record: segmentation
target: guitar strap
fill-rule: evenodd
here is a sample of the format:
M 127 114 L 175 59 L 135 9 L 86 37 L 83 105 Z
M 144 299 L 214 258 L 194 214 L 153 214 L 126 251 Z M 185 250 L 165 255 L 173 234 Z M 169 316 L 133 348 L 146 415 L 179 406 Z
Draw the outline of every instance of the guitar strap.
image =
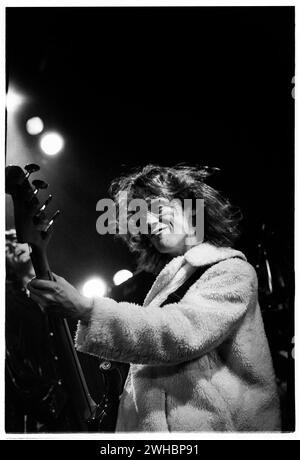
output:
M 169 295 L 166 300 L 162 303 L 161 307 L 169 303 L 179 302 L 183 297 L 191 286 L 198 280 L 205 271 L 207 267 L 200 267 L 196 269 L 196 270 L 177 290 Z

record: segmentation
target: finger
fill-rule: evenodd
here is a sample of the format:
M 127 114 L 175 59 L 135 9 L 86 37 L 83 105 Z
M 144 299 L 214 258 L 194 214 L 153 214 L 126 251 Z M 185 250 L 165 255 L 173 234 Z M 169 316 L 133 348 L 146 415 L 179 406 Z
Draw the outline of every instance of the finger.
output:
M 53 272 L 52 273 L 54 280 L 55 281 L 63 280 L 65 279 L 61 277 Z
M 46 291 L 37 290 L 34 288 L 32 288 L 28 291 L 30 291 L 30 295 L 32 294 L 38 297 L 39 297 L 40 300 L 47 301 L 48 303 L 51 302 L 55 302 L 55 298 L 54 298 L 53 294 L 45 292 Z
M 31 286 L 35 288 L 36 289 L 43 290 L 54 291 L 56 287 L 56 282 L 53 281 L 43 280 L 35 278 L 34 279 L 30 281 L 29 286 Z M 28 286 L 29 290 L 31 289 Z
M 35 287 L 30 283 L 28 283 L 27 288 L 30 292 L 31 293 L 36 294 L 34 295 L 42 296 L 45 291 L 43 290 L 38 289 Z
M 48 291 L 37 289 L 29 284 L 27 287 L 30 293 L 30 295 L 33 294 L 41 299 L 45 299 L 49 300 L 53 299 L 53 293 L 52 293 L 49 291 Z
M 34 292 L 30 292 L 30 297 L 44 309 L 51 310 L 55 307 L 54 306 L 58 305 L 53 297 L 49 294 L 43 294 L 42 296 Z
M 42 306 L 42 307 L 46 307 L 45 306 L 43 302 L 43 299 L 39 296 L 31 292 L 30 293 L 30 297 L 32 301 Z

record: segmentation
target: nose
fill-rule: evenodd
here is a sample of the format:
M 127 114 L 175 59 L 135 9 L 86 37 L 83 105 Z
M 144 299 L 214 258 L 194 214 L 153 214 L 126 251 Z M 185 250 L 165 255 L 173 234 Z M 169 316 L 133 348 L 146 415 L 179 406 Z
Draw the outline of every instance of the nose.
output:
M 159 216 L 153 214 L 149 212 L 148 211 L 146 218 L 146 220 L 149 230 L 150 228 L 150 232 L 154 230 L 157 226 L 159 223 Z

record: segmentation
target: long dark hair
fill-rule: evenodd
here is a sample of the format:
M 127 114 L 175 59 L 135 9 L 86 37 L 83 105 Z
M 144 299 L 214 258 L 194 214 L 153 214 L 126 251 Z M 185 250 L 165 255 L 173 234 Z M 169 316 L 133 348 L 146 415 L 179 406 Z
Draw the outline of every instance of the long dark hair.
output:
M 241 214 L 238 208 L 232 206 L 228 199 L 223 196 L 215 189 L 205 183 L 206 178 L 211 174 L 209 168 L 203 167 L 179 165 L 168 167 L 150 164 L 144 167 L 136 169 L 129 173 L 114 180 L 111 185 L 110 192 L 116 204 L 118 210 L 120 205 L 119 200 L 120 192 L 126 192 L 128 202 L 133 199 L 140 198 L 147 200 L 159 197 L 170 200 L 179 199 L 183 202 L 184 199 L 204 199 L 204 211 L 205 229 L 204 240 L 218 246 L 233 246 L 239 235 L 238 224 L 241 219 Z M 156 273 L 167 259 L 166 255 L 161 254 L 155 249 L 146 235 L 140 234 L 134 235 L 128 233 L 119 235 L 128 245 L 130 249 L 138 254 L 138 262 L 139 268 Z

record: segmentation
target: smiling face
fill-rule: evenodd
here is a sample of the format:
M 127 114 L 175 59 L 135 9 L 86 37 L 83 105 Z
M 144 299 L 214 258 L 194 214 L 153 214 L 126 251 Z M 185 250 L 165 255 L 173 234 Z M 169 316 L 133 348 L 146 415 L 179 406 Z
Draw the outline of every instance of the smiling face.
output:
M 170 201 L 163 199 L 152 200 L 151 209 L 147 215 L 147 221 L 149 228 L 149 237 L 152 244 L 160 253 L 174 255 L 172 256 L 183 254 L 192 244 L 197 242 L 190 236 L 195 233 L 190 222 L 190 209 L 184 210 L 179 199 Z
M 29 248 L 27 243 L 24 244 L 18 243 L 16 239 L 6 239 L 6 260 L 11 269 L 17 273 L 21 270 L 26 266 L 26 267 L 31 264 L 30 253 Z

